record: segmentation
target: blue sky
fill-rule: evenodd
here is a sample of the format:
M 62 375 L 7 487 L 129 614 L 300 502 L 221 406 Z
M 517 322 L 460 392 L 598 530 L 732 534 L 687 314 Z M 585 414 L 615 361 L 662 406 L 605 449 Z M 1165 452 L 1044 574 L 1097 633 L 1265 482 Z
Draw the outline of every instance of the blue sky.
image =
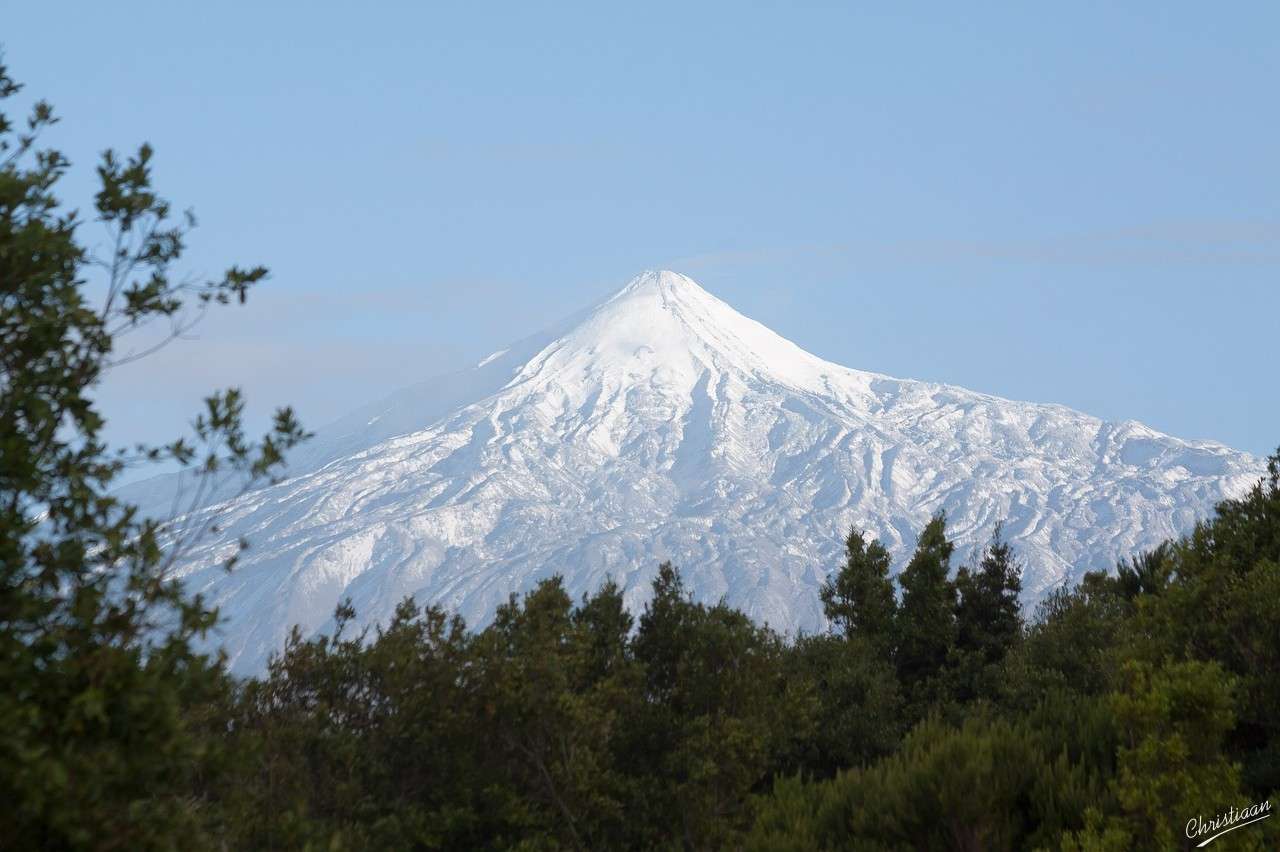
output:
M 887 13 L 865 4 L 505 4 L 117 4 L 8 4 L 0 37 L 11 71 L 65 118 L 48 138 L 79 166 L 63 194 L 86 207 L 97 150 L 152 142 L 162 192 L 200 217 L 188 269 L 211 274 L 231 262 L 269 264 L 273 280 L 245 307 L 214 316 L 158 357 L 116 371 L 102 390 L 115 439 L 164 439 L 181 433 L 203 389 L 240 383 L 261 415 L 271 403 L 294 402 L 306 422 L 317 425 L 392 389 L 463 365 L 603 297 L 643 268 L 674 268 L 811 351 L 848 366 L 951 383 L 1018 399 L 1060 402 L 1109 419 L 1134 418 L 1181 437 L 1212 438 L 1262 455 L 1280 443 L 1275 347 L 1280 329 L 1280 6 L 1273 4 L 936 4 Z

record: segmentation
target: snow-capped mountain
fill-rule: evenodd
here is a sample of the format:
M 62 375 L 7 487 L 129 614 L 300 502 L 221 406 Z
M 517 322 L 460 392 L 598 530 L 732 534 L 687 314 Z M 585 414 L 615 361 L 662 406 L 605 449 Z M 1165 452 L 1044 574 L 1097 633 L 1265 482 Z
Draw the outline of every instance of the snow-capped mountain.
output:
M 999 521 L 1025 563 L 1028 600 L 1089 569 L 1112 568 L 1116 560 L 1190 529 L 1218 500 L 1244 492 L 1262 473 L 1262 460 L 1215 443 L 1177 440 L 1132 421 L 1110 423 L 1060 406 L 1014 402 L 954 387 L 853 370 L 817 358 L 725 305 L 682 274 L 646 272 L 603 303 L 552 330 L 494 354 L 470 370 L 412 388 L 330 425 L 294 460 L 287 481 L 202 508 L 179 522 L 183 526 L 217 520 L 219 533 L 202 538 L 181 564 L 189 590 L 205 592 L 227 618 L 222 638 L 237 671 L 256 671 L 295 623 L 307 632 L 327 627 L 336 602 L 350 595 L 362 622 L 383 622 L 406 594 L 459 611 L 471 624 L 483 624 L 507 597 L 559 572 L 575 596 L 616 578 L 634 610 L 640 609 L 659 561 L 672 559 L 700 600 L 724 599 L 782 631 L 823 627 L 818 585 L 836 565 L 850 524 L 872 531 L 903 565 L 927 517 L 944 508 L 961 558 L 987 539 Z M 128 488 L 124 495 L 157 512 L 172 506 L 172 477 Z M 253 543 L 232 574 L 219 567 L 241 536 Z

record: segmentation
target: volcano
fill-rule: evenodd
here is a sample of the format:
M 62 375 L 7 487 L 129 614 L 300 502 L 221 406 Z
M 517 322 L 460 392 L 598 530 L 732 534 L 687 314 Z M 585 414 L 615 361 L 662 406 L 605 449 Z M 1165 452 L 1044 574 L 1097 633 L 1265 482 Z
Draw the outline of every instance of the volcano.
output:
M 850 369 L 818 358 L 739 313 L 681 274 L 662 271 L 642 274 L 608 299 L 557 327 L 495 353 L 469 370 L 425 382 L 330 424 L 292 462 L 287 480 L 228 499 L 215 498 L 176 522 L 179 529 L 216 520 L 218 532 L 203 537 L 184 556 L 179 569 L 189 591 L 203 593 L 225 616 L 219 637 L 236 671 L 257 672 L 295 624 L 306 634 L 328 627 L 336 602 L 350 596 L 361 623 L 383 623 L 405 595 L 458 612 L 473 626 L 483 625 L 506 598 L 558 573 L 575 597 L 613 578 L 638 612 L 660 561 L 675 561 L 696 598 L 728 603 L 784 632 L 824 628 L 817 588 L 840 559 L 844 534 L 854 525 L 882 540 L 903 566 L 927 518 L 944 510 L 961 558 L 989 538 L 998 522 L 1025 566 L 1024 591 L 1028 604 L 1062 583 L 1190 530 L 1220 500 L 1243 493 L 1263 472 L 1262 460 L 1213 442 L 1178 440 L 1132 421 L 1109 422 L 1057 405 L 1015 402 L 956 387 Z M 146 509 L 172 506 L 173 477 L 132 486 L 123 493 Z M 230 574 L 221 565 L 241 537 L 253 544 Z

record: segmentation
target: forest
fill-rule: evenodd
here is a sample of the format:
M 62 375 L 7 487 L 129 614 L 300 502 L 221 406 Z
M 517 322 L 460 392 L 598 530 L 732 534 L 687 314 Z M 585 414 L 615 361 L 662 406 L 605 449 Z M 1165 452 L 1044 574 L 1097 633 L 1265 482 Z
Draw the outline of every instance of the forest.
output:
M 691 601 L 674 566 L 661 566 L 649 605 L 633 620 L 613 585 L 575 602 L 555 578 L 500 609 L 493 624 L 475 633 L 440 609 L 405 603 L 389 626 L 368 637 L 339 631 L 310 641 L 295 636 L 261 679 L 225 686 L 203 715 L 218 722 L 222 773 L 192 780 L 211 832 L 238 848 L 342 848 L 1165 849 L 1194 846 L 1184 829 L 1191 819 L 1274 799 L 1280 780 L 1274 708 L 1280 705 L 1280 498 L 1276 457 L 1268 480 L 1187 537 L 1050 595 L 1028 625 L 1019 614 L 1017 558 L 996 538 L 973 566 L 954 566 L 942 516 L 931 521 L 894 589 L 886 550 L 853 531 L 846 542 L 847 557 L 820 593 L 833 631 L 788 641 L 729 607 Z M 1266 823 L 1218 841 L 1225 848 L 1272 848 L 1277 834 Z
M 1214 840 L 1215 848 L 1270 849 L 1280 844 L 1280 824 L 1266 819 L 1280 787 L 1280 450 L 1249 493 L 1224 502 L 1189 534 L 1050 593 L 1031 614 L 1021 610 L 1020 557 L 998 532 L 978 554 L 956 555 L 942 514 L 927 523 L 903 571 L 891 577 L 892 554 L 856 528 L 819 593 L 830 631 L 787 638 L 724 604 L 692 600 L 675 565 L 661 565 L 643 611 L 628 612 L 616 584 L 574 601 L 555 577 L 499 608 L 491 624 L 476 630 L 440 607 L 405 601 L 389 623 L 368 634 L 350 630 L 351 605 L 339 606 L 333 633 L 291 637 L 259 678 L 233 678 L 220 657 L 201 651 L 218 613 L 173 577 L 182 542 L 111 495 L 112 483 L 133 464 L 176 462 L 205 477 L 238 476 L 248 488 L 280 474 L 286 452 L 308 435 L 287 407 L 260 439 L 245 435 L 243 397 L 233 388 L 209 396 L 190 436 L 162 446 L 106 447 L 93 389 L 122 356 L 116 341 L 151 321 L 177 318 L 185 305 L 237 304 L 268 275 L 265 267 L 233 267 L 206 282 L 174 273 L 195 219 L 176 214 L 151 186 L 150 149 L 103 156 L 90 220 L 113 235 L 100 255 L 77 235 L 85 223 L 53 194 L 70 163 L 36 142 L 57 117 L 40 101 L 23 123 L 0 117 L 0 777 L 0 845 L 13 849 L 1004 849 L 1105 850 L 1193 848 L 1246 813 L 1264 818 Z M 0 100 L 21 89 L 0 67 Z

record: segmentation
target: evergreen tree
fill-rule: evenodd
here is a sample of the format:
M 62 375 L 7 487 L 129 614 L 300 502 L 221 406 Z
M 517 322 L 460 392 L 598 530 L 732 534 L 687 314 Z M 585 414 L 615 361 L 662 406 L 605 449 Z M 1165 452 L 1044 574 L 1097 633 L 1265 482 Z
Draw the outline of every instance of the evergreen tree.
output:
M 1138 555 L 1131 560 L 1122 559 L 1117 566 L 1116 582 L 1118 590 L 1128 599 L 1132 600 L 1141 595 L 1157 595 L 1169 585 L 1175 565 L 1173 542 L 1163 542 L 1152 550 Z
M 669 562 L 662 562 L 652 583 L 652 595 L 641 616 L 634 646 L 636 657 L 645 665 L 646 679 L 646 690 L 655 701 L 666 702 L 672 699 L 679 685 L 681 657 L 690 642 L 696 608 L 689 598 L 679 571 Z
M 1021 592 L 1021 568 L 1013 557 L 1012 548 L 1001 536 L 1001 527 L 997 525 L 991 541 L 986 548 L 976 569 L 962 568 L 958 571 L 955 582 L 958 597 L 956 607 L 956 643 L 959 651 L 975 655 L 983 664 L 997 663 L 1021 638 L 1024 627 L 1019 596 Z
M 886 653 L 892 648 L 892 635 L 897 605 L 889 572 L 891 561 L 888 551 L 876 540 L 868 541 L 864 533 L 855 528 L 850 530 L 845 543 L 846 558 L 844 566 L 834 576 L 827 579 L 821 588 L 820 595 L 826 617 L 845 637 L 862 639 Z
M 1020 709 L 1029 710 L 1049 692 L 1060 689 L 1081 696 L 1101 696 L 1113 685 L 1118 669 L 1116 650 L 1125 640 L 1133 607 L 1119 591 L 1114 580 L 1099 572 L 1089 572 L 1076 586 L 1054 589 L 1039 603 L 1022 645 L 1006 660 L 1006 667 L 1017 674 L 1009 683 L 1010 698 Z
M 950 578 L 950 560 L 954 547 L 946 538 L 945 515 L 940 513 L 931 519 L 920 535 L 914 555 L 898 578 L 902 589 L 902 600 L 897 612 L 896 629 L 898 640 L 896 662 L 900 680 L 919 694 L 942 669 L 955 642 L 956 632 L 955 615 L 956 593 Z
M 629 640 L 634 620 L 626 608 L 621 589 L 611 578 L 592 596 L 584 595 L 581 603 L 573 612 L 574 637 L 583 646 L 583 676 L 592 684 L 625 670 L 633 659 Z
M 643 711 L 633 727 L 637 735 L 625 757 L 625 764 L 644 771 L 631 814 L 645 820 L 655 833 L 639 846 L 682 846 L 686 848 L 716 848 L 725 846 L 749 820 L 748 796 L 796 751 L 797 743 L 812 738 L 815 699 L 810 685 L 791 676 L 784 643 L 776 634 L 722 603 L 711 607 L 689 600 L 677 569 L 664 563 L 655 580 L 653 597 L 642 615 L 635 643 L 635 658 L 647 668 Z
M 802 770 L 810 777 L 827 777 L 842 769 L 863 764 L 892 752 L 898 745 L 904 732 L 901 690 L 892 664 L 883 651 L 861 639 L 821 634 L 799 637 L 787 653 L 787 668 L 793 677 L 812 688 L 816 704 L 816 719 L 810 737 L 797 737 L 795 751 L 788 756 L 786 768 L 791 771 Z

